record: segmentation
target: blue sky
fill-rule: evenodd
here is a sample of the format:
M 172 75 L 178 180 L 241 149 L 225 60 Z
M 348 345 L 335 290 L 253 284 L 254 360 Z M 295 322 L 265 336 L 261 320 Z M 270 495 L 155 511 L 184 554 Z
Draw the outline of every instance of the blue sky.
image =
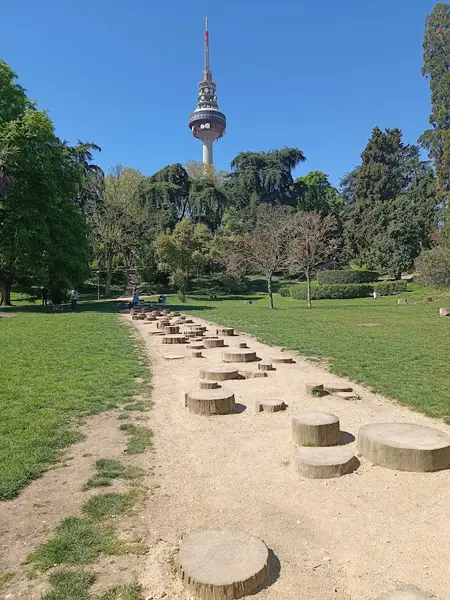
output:
M 182 0 L 16 0 L 2 3 L 0 56 L 9 63 L 30 95 L 53 118 L 58 135 L 70 141 L 93 141 L 104 149 L 97 161 L 105 170 L 117 163 L 135 167 L 148 175 L 170 163 L 201 159 L 201 143 L 194 139 L 187 126 L 188 114 L 194 109 L 202 70 L 204 17 L 210 16 L 211 64 L 218 91 L 219 106 L 228 116 L 227 136 L 215 145 L 215 167 L 227 169 L 232 158 L 242 150 L 260 151 L 291 145 L 302 149 L 308 160 L 297 170 L 298 176 L 316 168 L 327 172 L 333 184 L 357 164 L 373 126 L 402 128 L 405 141 L 413 143 L 427 126 L 430 109 L 428 82 L 421 76 L 424 19 L 437 3 L 433 0 L 205 0 L 201 2 Z

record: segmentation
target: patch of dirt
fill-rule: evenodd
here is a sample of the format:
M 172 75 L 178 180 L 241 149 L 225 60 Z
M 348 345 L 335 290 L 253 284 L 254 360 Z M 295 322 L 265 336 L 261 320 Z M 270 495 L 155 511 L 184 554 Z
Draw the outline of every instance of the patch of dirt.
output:
M 381 323 L 371 322 L 366 322 L 364 323 L 360 323 L 357 325 L 364 327 L 375 327 L 383 325 Z
M 334 376 L 321 367 L 291 352 L 296 364 L 279 364 L 266 378 L 225 381 L 223 386 L 235 392 L 236 401 L 247 408 L 232 415 L 209 417 L 189 414 L 184 407 L 184 392 L 198 387 L 199 366 L 221 364 L 221 348 L 204 350 L 205 359 L 200 362 L 183 346 L 176 349 L 186 356 L 184 361 L 168 362 L 161 357 L 167 349 L 158 338 L 147 334 L 155 327 L 132 321 L 145 341 L 152 365 L 153 409 L 149 416 L 155 439 L 156 481 L 160 486 L 142 514 L 142 528 L 148 532 L 151 546 L 140 580 L 148 598 L 161 598 L 165 595 L 172 600 L 185 600 L 189 597 L 174 573 L 177 549 L 183 536 L 195 530 L 221 527 L 246 531 L 264 539 L 279 561 L 281 570 L 273 570 L 270 582 L 257 596 L 262 600 L 298 600 L 299 596 L 316 600 L 370 600 L 403 584 L 412 584 L 444 600 L 450 588 L 449 558 L 450 554 L 450 471 L 431 473 L 396 472 L 375 466 L 362 458 L 358 472 L 341 478 L 322 480 L 302 479 L 292 465 L 291 418 L 298 412 L 318 409 L 340 416 L 342 430 L 356 436 L 361 425 L 374 422 L 403 421 L 432 426 L 450 433 L 450 427 L 369 392 L 361 386 L 350 384 L 362 399 L 349 401 L 332 396 L 317 398 L 305 395 L 305 382 L 320 381 L 349 385 L 348 381 Z M 286 411 L 275 413 L 254 413 L 255 400 L 263 398 L 283 399 L 288 406 Z M 243 334 L 225 343 L 245 342 L 266 362 L 278 351 Z M 248 363 L 244 368 L 257 370 L 256 363 Z M 356 452 L 356 441 L 351 441 L 348 446 Z M 215 328 L 201 319 L 194 319 L 200 323 Z
M 38 600 L 49 587 L 47 574 L 35 574 L 32 565 L 25 564 L 27 556 L 42 542 L 50 537 L 64 517 L 80 515 L 81 507 L 91 495 L 107 491 L 125 491 L 123 482 L 117 480 L 109 487 L 82 491 L 82 487 L 95 472 L 95 461 L 100 458 L 120 459 L 124 465 L 132 465 L 142 468 L 147 475 L 140 481 L 147 486 L 153 484 L 151 464 L 148 453 L 129 457 L 125 456 L 126 436 L 118 429 L 123 421 L 118 420 L 119 411 L 113 411 L 91 418 L 79 430 L 86 436 L 83 441 L 68 447 L 56 466 L 24 489 L 18 498 L 0 504 L 0 573 L 13 572 L 14 578 L 0 586 L 0 598 L 12 600 L 21 597 L 31 600 Z M 128 555 L 107 557 L 98 563 L 84 567 L 100 574 L 94 589 L 100 591 L 111 585 L 132 582 L 145 563 L 145 556 Z M 145 545 L 147 536 L 143 528 L 140 514 L 114 520 L 119 537 L 126 539 L 138 537 Z
M 17 316 L 17 313 L 10 312 L 6 312 L 0 311 L 0 318 L 9 318 Z

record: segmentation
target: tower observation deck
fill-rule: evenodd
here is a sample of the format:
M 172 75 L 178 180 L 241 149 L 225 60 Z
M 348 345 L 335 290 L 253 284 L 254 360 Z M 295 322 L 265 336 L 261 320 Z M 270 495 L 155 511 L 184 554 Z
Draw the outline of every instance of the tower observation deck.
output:
M 204 61 L 203 78 L 199 85 L 198 100 L 197 106 L 189 118 L 189 126 L 194 136 L 202 141 L 203 145 L 203 164 L 213 164 L 213 143 L 219 139 L 224 135 L 226 127 L 226 117 L 218 108 L 216 89 L 216 85 L 212 78 L 212 72 L 210 68 L 209 53 L 209 41 L 208 20 L 206 17 L 206 23 L 204 43 Z

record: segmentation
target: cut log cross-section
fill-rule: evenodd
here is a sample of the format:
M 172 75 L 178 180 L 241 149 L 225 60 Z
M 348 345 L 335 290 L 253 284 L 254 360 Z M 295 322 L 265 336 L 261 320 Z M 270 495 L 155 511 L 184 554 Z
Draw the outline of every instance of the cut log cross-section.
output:
M 233 328 L 217 328 L 216 333 L 217 335 L 224 336 L 235 336 L 235 332 Z
M 238 370 L 231 367 L 221 365 L 217 365 L 219 366 L 207 367 L 201 369 L 199 374 L 200 378 L 207 380 L 220 381 L 235 379 L 239 378 Z
M 203 355 L 201 350 L 195 350 L 193 351 L 192 352 L 192 357 L 195 358 L 203 358 Z
M 379 423 L 364 426 L 359 430 L 358 439 L 358 448 L 363 456 L 376 464 L 390 469 L 407 471 L 428 472 L 443 470 L 450 468 L 450 436 L 439 430 L 432 428 L 409 423 Z
M 272 364 L 273 363 L 259 363 L 258 365 L 258 369 L 261 371 L 270 371 L 275 370 Z
M 184 344 L 188 341 L 187 340 L 184 336 L 178 335 L 165 335 L 162 339 L 162 344 Z
M 246 349 L 248 348 L 248 344 L 245 342 L 240 342 L 236 344 L 236 347 L 240 349 Z
M 230 391 L 221 388 L 219 389 L 204 389 L 190 390 L 185 396 L 185 405 L 191 413 L 203 415 L 223 415 L 232 413 L 234 408 L 235 400 L 234 394 Z
M 179 326 L 172 325 L 168 325 L 164 327 L 164 333 L 170 335 L 179 334 Z
M 262 540 L 245 533 L 223 530 L 211 530 L 191 534 L 184 539 L 180 547 L 178 562 L 178 571 L 182 582 L 189 592 L 201 600 L 231 600 L 238 599 L 253 593 L 265 582 L 269 575 L 269 550 Z
M 279 400 L 271 400 L 270 399 L 266 400 L 256 401 L 255 408 L 256 412 L 266 412 L 273 413 L 285 410 L 286 409 L 286 405 L 283 401 Z
M 449 317 L 450 315 L 450 308 L 440 308 L 440 316 L 443 317 Z
M 318 447 L 327 446 L 333 446 L 338 444 L 340 439 L 340 427 L 339 418 L 335 415 L 322 412 L 305 412 L 292 419 L 292 435 L 294 443 L 299 446 L 314 446 Z
M 206 349 L 207 348 L 215 348 L 224 347 L 225 345 L 224 340 L 222 339 L 209 338 L 205 338 L 203 342 Z
M 334 446 L 332 447 L 300 447 L 296 449 L 294 456 L 295 463 L 297 471 L 304 477 L 316 479 L 323 479 L 342 476 L 350 473 L 358 468 L 359 462 L 348 448 L 344 446 Z
M 256 352 L 249 350 L 245 350 L 231 349 L 233 350 L 224 351 L 222 354 L 222 358 L 223 362 L 231 363 L 238 362 L 240 363 L 245 362 L 252 362 L 258 360 Z
M 201 380 L 200 382 L 199 380 L 199 385 L 200 389 L 218 389 L 221 387 L 217 381 L 215 381 Z
M 279 364 L 290 364 L 294 363 L 294 361 L 291 357 L 287 356 L 279 355 L 281 356 L 275 356 L 270 359 L 272 363 Z

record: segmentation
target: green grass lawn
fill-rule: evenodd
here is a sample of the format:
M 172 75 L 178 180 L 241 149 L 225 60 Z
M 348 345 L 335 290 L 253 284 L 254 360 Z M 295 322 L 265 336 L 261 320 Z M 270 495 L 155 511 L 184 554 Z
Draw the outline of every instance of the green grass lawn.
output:
M 145 377 L 147 373 L 146 365 L 139 358 L 139 350 L 128 327 L 119 322 L 114 303 L 102 302 L 80 303 L 78 313 L 52 314 L 51 309 L 12 300 L 17 306 L 8 310 L 17 316 L 10 318 L 0 318 L 0 339 L 1 347 L 0 382 L 0 499 L 14 498 L 23 486 L 41 475 L 57 458 L 59 450 L 80 438 L 74 425 L 80 417 L 96 414 L 113 407 L 120 401 L 126 402 L 136 387 L 135 377 Z
M 247 304 L 245 296 L 233 299 L 222 298 L 212 301 L 189 298 L 187 304 L 178 308 L 207 319 L 254 335 L 263 342 L 296 350 L 302 355 L 328 358 L 331 371 L 361 383 L 368 384 L 376 391 L 397 399 L 415 409 L 435 417 L 450 419 L 450 319 L 439 317 L 439 306 L 450 306 L 450 298 L 438 297 L 439 292 L 412 285 L 412 291 L 401 295 L 408 299 L 408 306 L 397 305 L 398 296 L 371 299 L 316 301 L 309 310 L 305 302 L 276 297 L 276 310 L 270 312 L 266 296 L 252 295 L 252 304 Z M 435 301 L 429 304 L 423 303 L 423 296 L 433 296 Z M 360 323 L 380 323 L 375 327 L 363 327 Z M 169 300 L 175 304 L 176 296 Z

